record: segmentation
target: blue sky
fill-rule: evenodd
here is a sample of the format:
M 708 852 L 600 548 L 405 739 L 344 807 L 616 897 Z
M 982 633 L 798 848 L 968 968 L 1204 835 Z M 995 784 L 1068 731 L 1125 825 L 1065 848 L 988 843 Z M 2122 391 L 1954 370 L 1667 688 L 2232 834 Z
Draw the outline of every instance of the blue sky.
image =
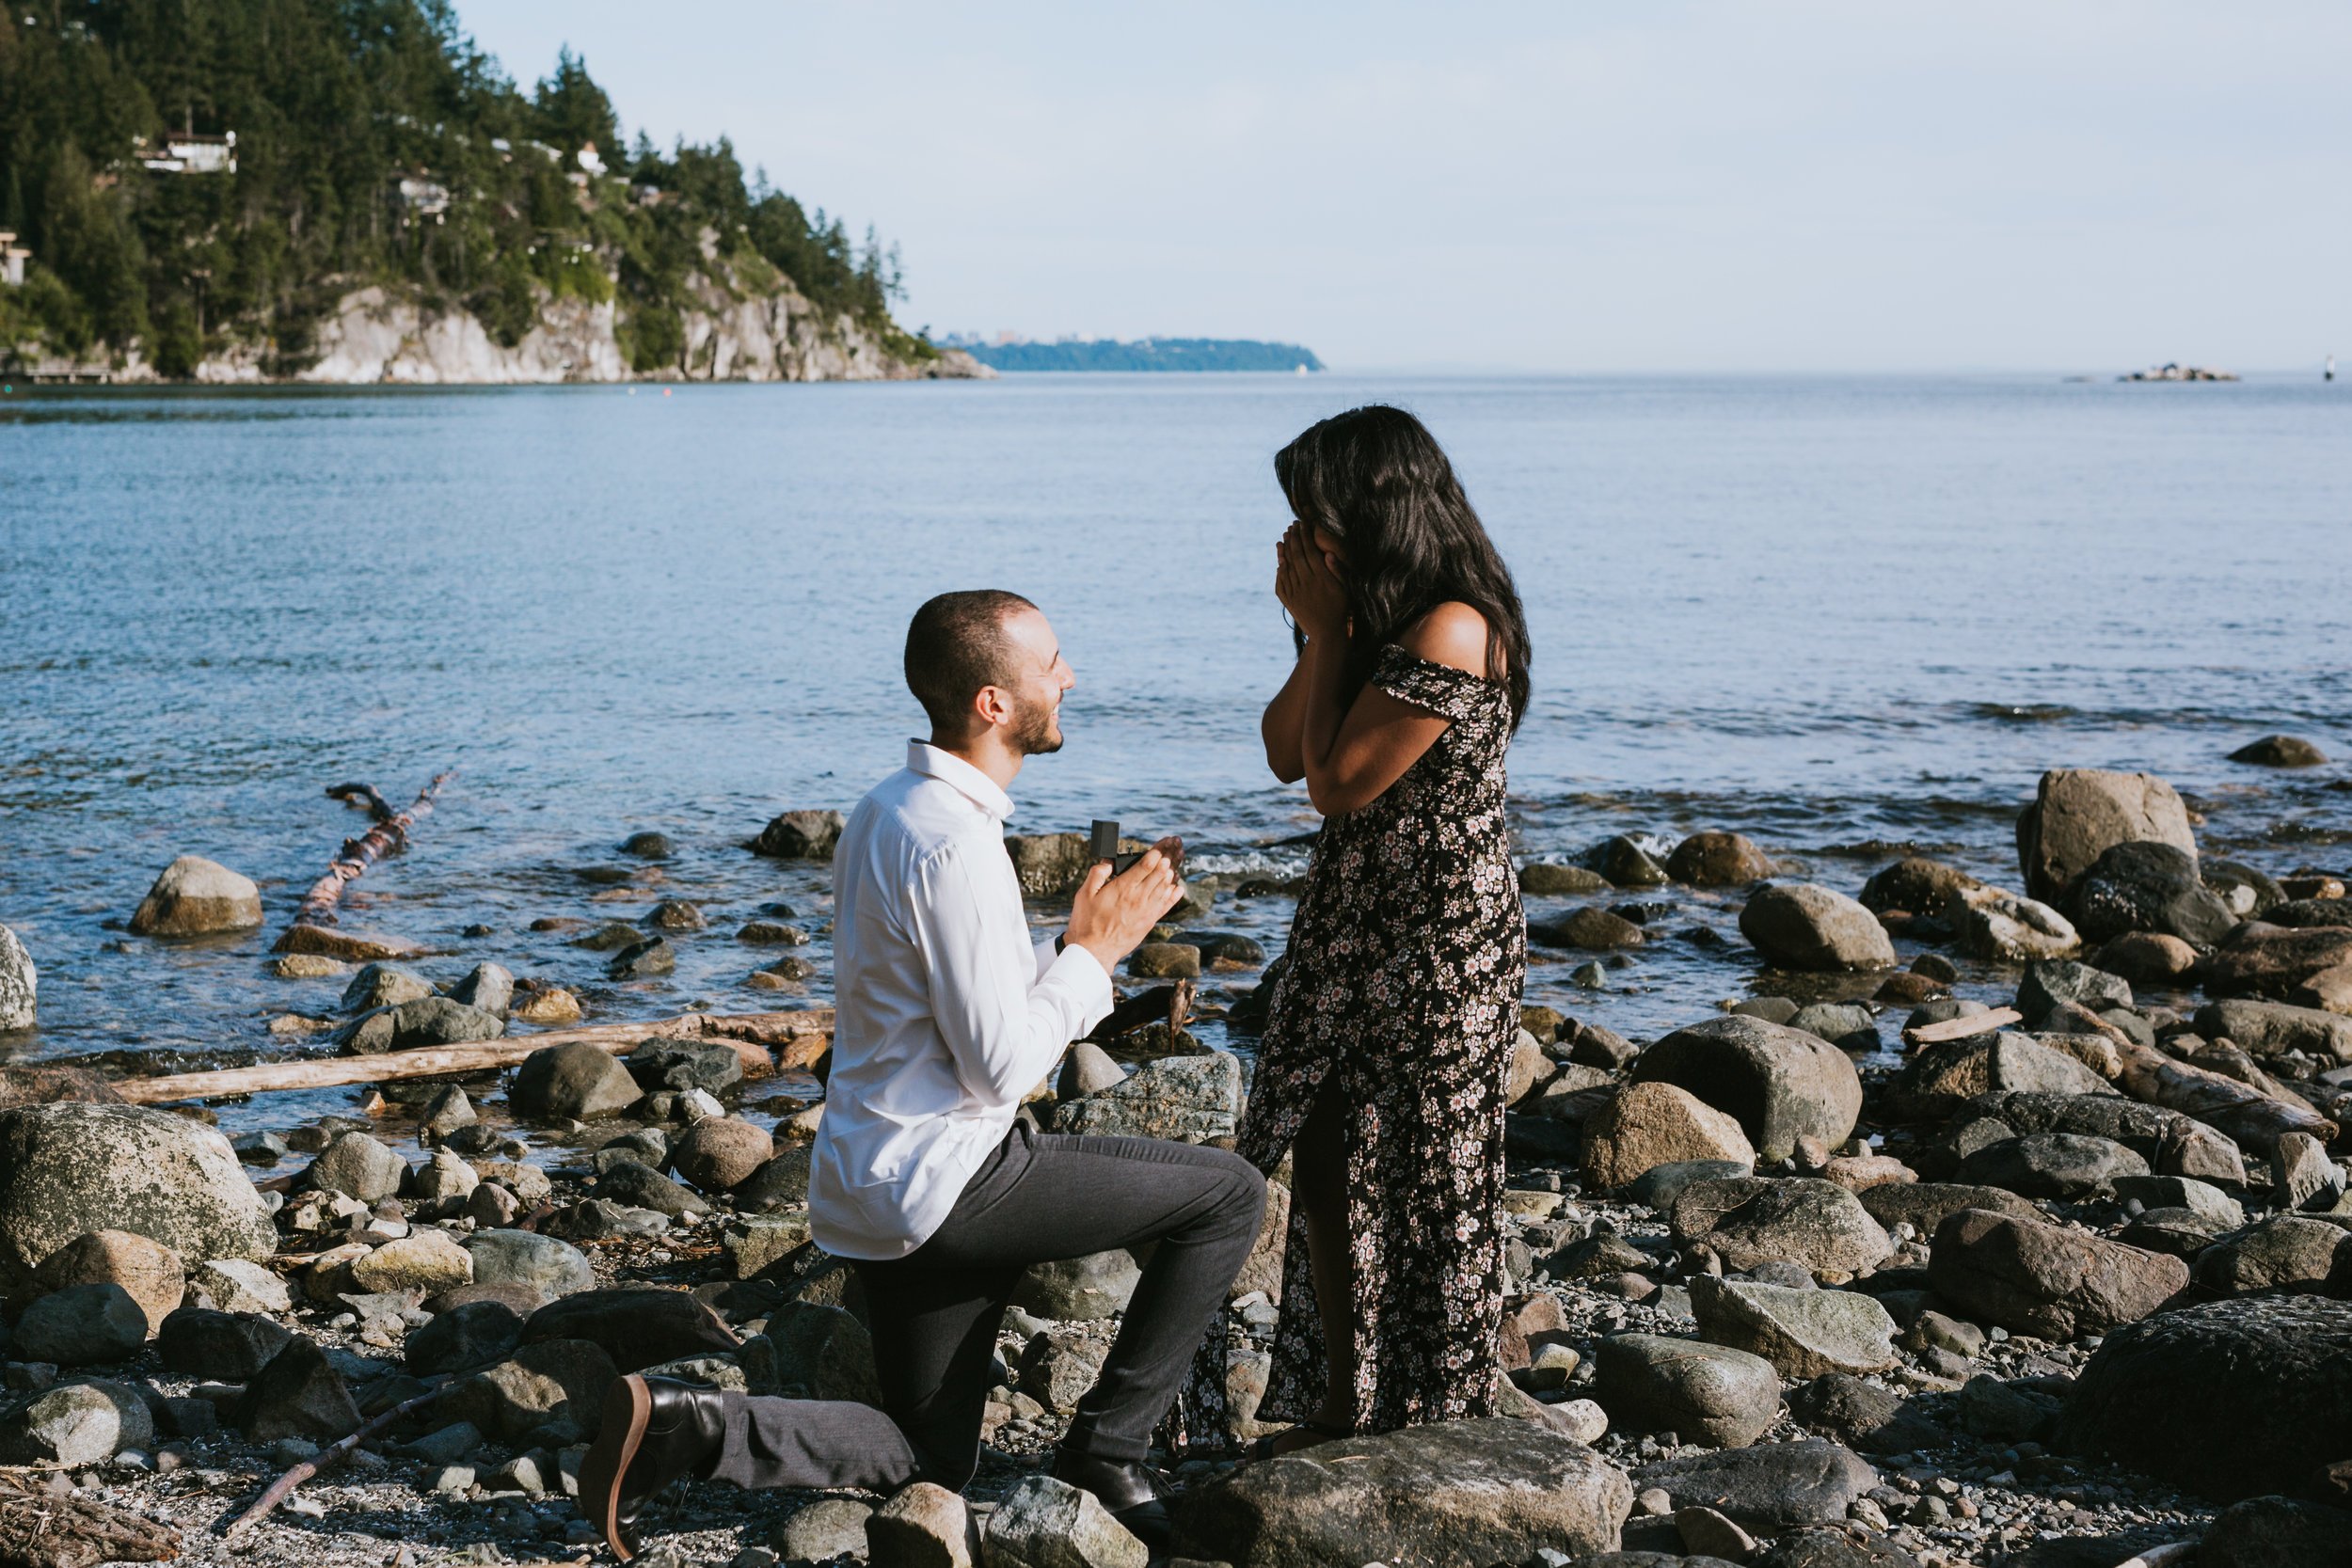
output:
M 458 0 L 461 22 L 526 85 L 569 42 L 612 93 L 630 134 L 732 139 L 780 187 L 901 244 L 913 325 L 1031 334 L 1254 336 L 1304 341 L 1338 367 L 1597 371 L 2042 369 L 2106 372 L 2169 358 L 2299 372 L 2352 346 L 2352 5 L 2113 0 L 1889 4 L 1883 0 L 1525 5 L 850 3 L 846 0 Z

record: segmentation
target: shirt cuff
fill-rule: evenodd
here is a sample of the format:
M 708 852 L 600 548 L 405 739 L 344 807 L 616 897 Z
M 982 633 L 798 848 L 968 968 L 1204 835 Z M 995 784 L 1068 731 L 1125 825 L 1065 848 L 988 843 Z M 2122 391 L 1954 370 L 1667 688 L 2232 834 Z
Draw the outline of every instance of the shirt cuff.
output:
M 1041 983 L 1054 983 L 1067 987 L 1073 1002 L 1079 1006 L 1082 1015 L 1073 1038 L 1080 1037 L 1091 1031 L 1111 1010 L 1115 1003 L 1111 977 L 1092 953 L 1082 945 L 1069 944 L 1048 968 Z

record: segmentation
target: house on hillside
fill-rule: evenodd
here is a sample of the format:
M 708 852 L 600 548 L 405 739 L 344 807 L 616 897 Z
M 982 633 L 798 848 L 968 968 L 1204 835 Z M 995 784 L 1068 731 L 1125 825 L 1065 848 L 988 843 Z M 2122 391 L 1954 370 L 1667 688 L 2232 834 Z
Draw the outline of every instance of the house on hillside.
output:
M 134 155 L 151 171 L 178 174 L 236 173 L 236 134 L 232 131 L 217 136 L 186 133 L 167 135 L 160 150 L 142 138 L 134 143 Z
M 30 250 L 15 245 L 16 235 L 13 231 L 0 230 L 0 286 L 23 286 L 24 279 L 24 267 L 31 255 Z
M 591 141 L 584 144 L 577 154 L 577 161 L 580 168 L 592 176 L 601 176 L 608 171 L 595 143 Z
M 403 171 L 395 176 L 396 194 L 404 209 L 414 215 L 434 217 L 437 222 L 452 204 L 452 195 L 448 187 L 424 173 Z

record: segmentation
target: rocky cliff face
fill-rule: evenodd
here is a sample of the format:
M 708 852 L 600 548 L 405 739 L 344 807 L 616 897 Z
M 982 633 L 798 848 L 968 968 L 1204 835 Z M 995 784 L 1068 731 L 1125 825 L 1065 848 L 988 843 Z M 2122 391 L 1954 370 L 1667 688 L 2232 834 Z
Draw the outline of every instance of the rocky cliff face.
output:
M 346 293 L 316 330 L 311 363 L 289 375 L 272 372 L 266 344 L 244 341 L 199 363 L 195 379 L 211 384 L 258 384 L 282 380 L 336 385 L 475 385 L 678 381 L 853 381 L 992 377 L 996 373 L 959 350 L 920 361 L 894 354 L 878 334 L 846 315 L 829 316 L 792 287 L 745 295 L 705 277 L 691 282 L 696 307 L 684 314 L 684 362 L 640 373 L 632 370 L 621 342 L 617 307 L 576 297 L 544 299 L 535 325 L 511 348 L 500 344 L 470 311 L 428 307 L 415 293 L 371 285 Z M 89 364 L 68 364 L 26 356 L 20 373 L 118 382 L 156 381 L 152 367 L 135 352 L 120 365 L 97 355 Z

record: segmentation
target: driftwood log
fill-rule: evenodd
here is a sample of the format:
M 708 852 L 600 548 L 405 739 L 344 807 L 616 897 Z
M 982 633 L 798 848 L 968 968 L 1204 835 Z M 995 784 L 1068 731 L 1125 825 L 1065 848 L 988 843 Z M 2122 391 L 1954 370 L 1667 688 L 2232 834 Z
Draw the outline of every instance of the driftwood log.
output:
M 834 1013 L 830 1007 L 740 1015 L 691 1014 L 641 1023 L 600 1024 L 481 1042 L 355 1056 L 315 1058 L 208 1071 L 119 1080 L 112 1087 L 124 1101 L 143 1104 L 299 1089 L 311 1089 L 491 1070 L 516 1065 L 540 1049 L 572 1043 L 588 1043 L 620 1055 L 651 1037 L 733 1043 L 749 1077 L 812 1069 L 830 1047 Z
M 2268 1158 L 2282 1134 L 2296 1132 L 2309 1132 L 2326 1145 L 2333 1140 L 2338 1126 L 2300 1101 L 2273 1098 L 2248 1083 L 2169 1057 L 2119 1033 L 2111 1037 L 2123 1066 L 2116 1085 L 2132 1098 L 2180 1112 L 2224 1133 L 2248 1151 Z
M 338 909 L 344 888 L 382 857 L 405 847 L 408 830 L 430 813 L 439 789 L 453 773 L 447 771 L 435 775 L 405 812 L 395 812 L 372 785 L 355 783 L 331 785 L 326 792 L 330 798 L 365 804 L 373 818 L 371 827 L 357 838 L 347 839 L 325 873 L 307 893 L 291 926 L 275 945 L 278 952 L 296 951 L 303 945 L 297 934 L 307 927 L 333 927 L 338 924 Z
M 180 1555 L 179 1532 L 125 1510 L 74 1497 L 62 1474 L 56 1478 L 65 1489 L 52 1493 L 31 1471 L 0 1471 L 0 1568 L 87 1568 L 107 1561 L 164 1561 Z
M 2022 1022 L 2022 1014 L 2013 1008 L 2004 1007 L 1904 1029 L 1902 1037 L 1909 1045 L 1917 1046 L 1970 1037 Z

